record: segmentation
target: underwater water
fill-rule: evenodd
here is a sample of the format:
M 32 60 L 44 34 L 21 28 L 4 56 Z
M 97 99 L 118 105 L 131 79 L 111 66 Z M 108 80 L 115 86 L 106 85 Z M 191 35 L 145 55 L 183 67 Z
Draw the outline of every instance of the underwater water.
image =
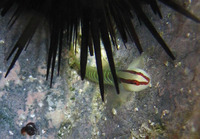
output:
M 147 58 L 144 64 L 144 69 L 151 77 L 151 87 L 137 93 L 121 90 L 121 94 L 117 95 L 113 87 L 107 86 L 105 90 L 106 95 L 105 104 L 101 100 L 98 84 L 93 83 L 86 80 L 82 81 L 76 71 L 69 66 L 67 57 L 63 54 L 64 60 L 62 64 L 61 76 L 54 78 L 53 88 L 49 88 L 49 81 L 45 81 L 46 71 L 46 43 L 44 31 L 45 29 L 41 27 L 31 41 L 28 49 L 23 53 L 6 79 L 4 77 L 10 61 L 6 62 L 5 59 L 9 51 L 8 47 L 14 44 L 17 38 L 14 34 L 21 31 L 19 26 L 7 32 L 6 26 L 8 21 L 4 18 L 0 17 L 0 25 L 5 27 L 0 32 L 0 131 L 0 135 L 6 138 L 27 138 L 21 134 L 21 130 L 27 123 L 32 122 L 36 125 L 38 132 L 33 138 L 155 138 L 200 138 L 200 124 L 199 120 L 200 114 L 200 62 L 199 64 L 200 56 L 200 25 L 190 20 L 160 4 L 165 19 L 161 20 L 157 17 L 153 16 L 149 13 L 151 20 L 156 21 L 155 25 L 158 30 L 175 55 L 177 60 L 172 61 L 159 46 L 144 26 L 136 28 L 142 38 L 141 43 L 147 53 Z M 117 67 L 127 67 L 130 62 L 139 55 L 130 42 L 126 44 L 127 50 L 121 42 L 120 49 L 116 52 L 115 59 L 120 63 Z M 200 17 L 200 1 L 194 0 L 190 6 L 191 11 Z

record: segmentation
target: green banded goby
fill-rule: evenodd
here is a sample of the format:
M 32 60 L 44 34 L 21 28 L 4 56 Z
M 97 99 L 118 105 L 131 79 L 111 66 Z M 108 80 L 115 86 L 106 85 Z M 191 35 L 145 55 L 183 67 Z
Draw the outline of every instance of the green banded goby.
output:
M 143 59 L 143 56 L 141 56 L 135 60 L 130 64 L 126 70 L 116 70 L 117 75 L 119 83 L 123 86 L 125 90 L 130 91 L 140 91 L 145 89 L 150 86 L 150 84 L 151 80 L 149 75 L 143 70 L 137 67 L 142 59 Z M 98 75 L 96 67 L 91 66 L 87 65 L 86 68 L 86 76 L 85 74 L 86 79 L 87 79 L 93 82 L 98 83 Z M 104 68 L 103 67 L 104 84 L 109 85 L 113 85 L 114 87 L 114 84 L 111 72 L 108 66 L 103 66 Z M 75 56 L 73 56 L 73 61 L 71 64 L 75 65 L 78 69 L 79 71 L 80 69 L 80 64 Z

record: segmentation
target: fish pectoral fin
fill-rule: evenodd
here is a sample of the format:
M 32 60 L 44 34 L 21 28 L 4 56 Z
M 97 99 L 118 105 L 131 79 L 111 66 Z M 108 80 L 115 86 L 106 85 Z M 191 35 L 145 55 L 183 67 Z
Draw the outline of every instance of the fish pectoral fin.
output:
M 142 55 L 138 57 L 131 62 L 127 69 L 130 70 L 137 68 L 139 68 L 143 69 L 145 61 L 145 56 L 146 58 L 147 53 L 144 52 L 141 54 Z

